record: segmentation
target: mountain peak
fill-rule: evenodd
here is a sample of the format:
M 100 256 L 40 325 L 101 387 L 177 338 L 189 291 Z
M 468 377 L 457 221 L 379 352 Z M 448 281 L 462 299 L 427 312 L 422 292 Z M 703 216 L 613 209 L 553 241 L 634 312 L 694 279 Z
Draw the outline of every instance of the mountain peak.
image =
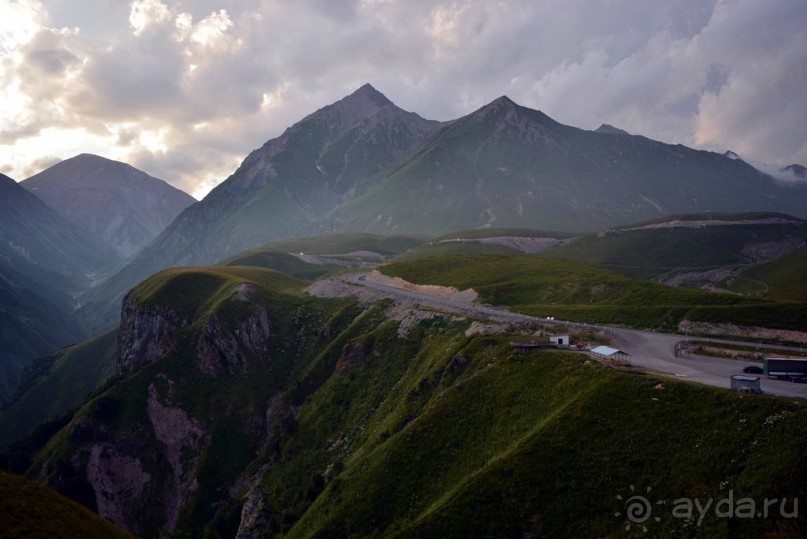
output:
M 472 113 L 469 117 L 477 121 L 487 120 L 492 117 L 499 121 L 510 121 L 525 122 L 529 124 L 537 124 L 543 127 L 555 127 L 561 125 L 541 111 L 528 108 L 517 104 L 508 97 L 503 95 Z
M 807 178 L 807 168 L 799 164 L 791 164 L 781 169 L 782 172 L 790 172 L 795 176 L 799 178 L 803 179 Z
M 396 106 L 389 99 L 367 82 L 352 93 L 335 102 L 320 109 L 309 115 L 289 129 L 293 131 L 308 120 L 314 119 L 328 123 L 333 131 L 338 131 L 370 117 L 382 109 Z
M 603 123 L 593 132 L 612 135 L 629 135 L 630 133 L 621 129 L 615 127 L 609 124 Z
M 157 235 L 183 210 L 196 201 L 192 197 L 161 180 L 153 177 L 125 163 L 87 153 L 83 153 L 59 162 L 22 182 L 23 187 L 33 193 L 68 221 L 93 233 L 124 257 L 132 255 Z
M 506 95 L 503 95 L 492 101 L 490 105 L 497 106 L 517 106 L 517 104 L 513 101 Z
M 366 83 L 352 93 L 345 99 L 356 98 L 370 101 L 380 107 L 382 107 L 393 104 L 387 97 L 376 89 L 369 83 Z

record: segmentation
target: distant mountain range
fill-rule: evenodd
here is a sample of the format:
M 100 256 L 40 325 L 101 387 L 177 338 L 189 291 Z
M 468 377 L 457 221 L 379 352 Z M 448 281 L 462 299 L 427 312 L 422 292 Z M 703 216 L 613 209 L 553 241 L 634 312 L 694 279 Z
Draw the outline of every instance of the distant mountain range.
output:
M 93 233 L 113 248 L 123 257 L 128 257 L 139 251 L 170 224 L 182 210 L 197 201 L 182 191 L 127 164 L 88 154 L 82 154 L 61 162 L 23 181 L 22 185 L 37 196 L 67 220 Z
M 120 260 L 114 251 L 83 230 L 67 221 L 8 176 L 0 175 L 0 298 L 0 402 L 4 401 L 15 384 L 22 370 L 31 359 L 72 341 L 83 340 L 87 335 L 80 329 L 73 312 L 75 302 L 74 295 L 88 287 L 98 274 L 111 270 Z
M 595 230 L 673 214 L 705 212 L 778 211 L 807 218 L 807 184 L 783 185 L 741 160 L 714 153 L 658 142 L 605 125 L 592 132 L 560 124 L 541 112 L 520 106 L 504 96 L 460 119 L 440 124 L 399 108 L 369 84 L 339 101 L 311 114 L 248 156 L 237 170 L 202 201 L 188 209 L 114 277 L 88 295 L 86 312 L 102 321 L 114 313 L 125 291 L 163 267 L 211 263 L 277 238 L 349 231 L 381 233 L 419 233 L 435 235 L 455 230 L 484 227 L 520 227 L 575 231 Z
M 137 252 L 160 232 L 185 208 L 196 201 L 189 195 L 126 164 L 87 154 L 83 154 L 59 163 L 19 184 L 6 176 L 0 177 L 0 320 L 3 328 L 0 334 L 0 404 L 7 399 L 25 367 L 35 358 L 72 342 L 80 341 L 89 336 L 79 323 L 75 313 L 78 295 L 90 288 L 125 258 Z

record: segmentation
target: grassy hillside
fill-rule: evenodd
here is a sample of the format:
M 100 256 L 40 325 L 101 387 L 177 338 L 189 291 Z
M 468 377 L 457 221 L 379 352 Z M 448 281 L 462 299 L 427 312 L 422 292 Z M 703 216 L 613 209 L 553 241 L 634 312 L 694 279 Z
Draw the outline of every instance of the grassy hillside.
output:
M 413 261 L 394 262 L 382 267 L 381 272 L 420 284 L 435 284 L 476 289 L 484 302 L 509 306 L 518 311 L 539 316 L 553 315 L 560 319 L 596 323 L 624 324 L 639 327 L 673 329 L 684 319 L 723 322 L 802 330 L 807 329 L 807 311 L 803 303 L 779 303 L 749 299 L 734 295 L 712 293 L 689 289 L 679 289 L 633 279 L 611 270 L 571 261 L 529 256 L 501 256 L 468 255 L 448 257 L 431 257 Z
M 100 498 L 119 507 L 123 525 L 144 536 L 164 528 L 173 506 L 177 535 L 232 537 L 236 531 L 299 536 L 523 536 L 526 532 L 553 537 L 616 535 L 625 529 L 616 495 L 625 495 L 631 485 L 652 486 L 659 497 L 718 496 L 730 488 L 743 496 L 805 496 L 807 411 L 803 405 L 764 396 L 751 398 L 689 384 L 610 370 L 573 353 L 542 352 L 520 357 L 511 350 L 508 336 L 465 336 L 469 321 L 438 318 L 422 322 L 405 335 L 384 314 L 384 304 L 364 308 L 351 301 L 314 298 L 301 293 L 302 282 L 263 268 L 217 267 L 164 271 L 134 289 L 129 299 L 139 308 L 158 307 L 186 316 L 188 322 L 173 336 L 174 348 L 93 398 L 45 446 L 28 472 L 96 510 L 98 488 L 147 477 L 141 487 Z M 600 293 L 616 302 L 652 298 L 661 288 L 597 268 L 570 269 L 568 263 L 524 257 L 467 256 L 441 267 L 436 256 L 411 266 L 431 277 L 458 267 L 449 277 L 461 285 L 463 266 L 492 281 L 479 289 L 505 299 L 521 299 L 526 290 L 553 288 L 544 298 L 590 298 L 592 290 L 573 290 L 555 286 L 565 273 L 607 286 Z M 711 535 L 755 536 L 787 526 L 796 532 L 807 531 L 805 520 L 722 520 L 709 516 L 702 524 Z M 685 523 L 663 512 L 653 528 L 664 536 L 687 528 Z M 215 374 L 204 370 L 206 343 L 216 343 L 213 361 L 231 361 Z M 252 321 L 259 312 L 266 315 L 269 338 L 262 349 Z M 93 454 L 106 454 L 107 469 L 94 468 Z M 536 276 L 521 289 L 515 285 L 529 275 Z M 726 302 L 737 301 L 732 296 L 710 296 Z M 699 294 L 669 289 L 671 294 Z
M 3 537 L 10 539 L 17 538 L 68 538 L 84 539 L 92 538 L 107 539 L 132 537 L 77 503 L 43 486 L 18 476 L 0 471 L 0 527 Z
M 754 223 L 738 225 L 710 226 L 702 228 L 647 228 L 631 229 L 627 227 L 582 237 L 545 253 L 548 257 L 575 260 L 608 267 L 637 278 L 646 279 L 658 279 L 683 271 L 703 271 L 719 267 L 745 265 L 752 263 L 767 250 L 778 244 L 793 243 L 807 239 L 807 225 L 802 221 L 787 217 L 793 222 L 785 224 L 764 224 Z M 731 214 L 722 216 L 706 215 L 679 216 L 678 220 L 724 220 L 763 219 L 782 216 L 775 214 Z M 644 226 L 652 223 L 645 223 L 634 227 Z
M 274 250 L 289 252 L 304 252 L 308 254 L 342 254 L 361 250 L 374 251 L 384 255 L 395 255 L 422 244 L 426 241 L 426 236 L 408 235 L 384 235 L 353 233 L 344 233 L 332 235 L 304 238 L 293 238 L 273 241 L 265 246 Z
M 74 341 L 82 339 L 85 335 L 75 319 L 67 300 L 59 302 L 49 300 L 47 289 L 43 290 L 30 283 L 26 283 L 26 277 L 17 278 L 14 273 L 0 269 L 0 403 L 7 402 L 20 379 L 24 370 L 35 358 Z
M 48 355 L 38 360 L 23 374 L 22 379 L 8 403 L 0 413 L 0 449 L 30 432 L 39 424 L 59 417 L 82 404 L 89 394 L 99 386 L 108 375 L 114 359 L 117 330 L 112 330 L 99 336 Z
M 352 445 L 361 446 L 344 459 L 344 469 L 326 487 L 289 533 L 290 537 L 362 536 L 447 537 L 491 536 L 516 537 L 529 533 L 549 537 L 615 536 L 625 531 L 625 508 L 615 496 L 630 497 L 630 485 L 653 488 L 652 501 L 691 496 L 720 498 L 733 488 L 736 495 L 753 497 L 802 495 L 806 490 L 794 478 L 806 476 L 807 468 L 798 455 L 803 449 L 807 408 L 773 399 L 744 399 L 728 392 L 663 381 L 654 378 L 619 373 L 568 354 L 544 352 L 522 357 L 486 352 L 483 343 L 472 342 L 463 351 L 475 360 L 472 368 L 456 381 L 439 371 L 411 388 L 406 398 L 417 403 L 414 414 L 399 413 L 403 423 L 373 417 Z M 804 518 L 796 522 L 721 520 L 709 515 L 699 528 L 708 536 L 757 537 L 766 529 L 804 530 Z M 673 517 L 668 508 L 653 508 L 660 521 L 646 524 L 655 537 L 686 534 L 691 524 Z M 395 408 L 394 402 L 383 401 L 380 412 Z M 322 410 L 330 403 L 310 403 Z
M 426 237 L 420 236 L 357 234 L 346 233 L 341 234 L 302 238 L 295 238 L 273 241 L 263 247 L 239 253 L 223 260 L 221 264 L 230 265 L 239 264 L 260 266 L 285 272 L 302 279 L 312 279 L 317 277 L 321 268 L 306 267 L 302 263 L 275 253 L 301 252 L 318 255 L 341 254 L 363 250 L 374 251 L 386 256 L 390 256 L 401 253 L 426 241 Z M 135 263 L 125 266 L 107 280 L 90 290 L 82 299 L 83 306 L 78 312 L 84 324 L 93 331 L 98 332 L 110 329 L 112 325 L 110 320 L 117 320 L 124 295 L 133 287 L 151 275 L 165 269 L 165 265 L 155 260 L 145 258 Z
M 443 242 L 432 242 L 413 248 L 408 251 L 394 257 L 393 261 L 414 261 L 423 257 L 438 256 L 473 255 L 477 254 L 500 255 L 506 255 L 517 256 L 523 253 L 519 250 L 502 245 L 471 242 L 441 241 Z
M 458 238 L 467 239 L 477 239 L 506 236 L 536 238 L 555 238 L 562 239 L 572 237 L 572 234 L 564 232 L 539 230 L 527 228 L 479 228 L 475 229 L 463 230 L 449 233 L 434 239 L 433 241 L 449 240 Z
M 745 270 L 736 277 L 729 280 L 726 285 L 733 290 L 746 293 L 754 293 L 776 299 L 788 301 L 807 301 L 807 248 L 803 248 L 776 259 Z
M 250 249 L 224 261 L 220 265 L 229 266 L 247 266 L 262 267 L 279 271 L 293 277 L 301 279 L 314 280 L 335 269 L 333 266 L 309 264 L 292 255 L 282 251 L 278 251 L 268 248 Z

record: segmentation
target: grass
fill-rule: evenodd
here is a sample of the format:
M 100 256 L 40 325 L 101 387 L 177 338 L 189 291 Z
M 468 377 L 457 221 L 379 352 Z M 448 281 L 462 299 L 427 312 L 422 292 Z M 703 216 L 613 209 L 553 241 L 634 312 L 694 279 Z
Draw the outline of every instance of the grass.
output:
M 776 259 L 745 270 L 736 278 L 728 283 L 731 288 L 744 292 L 750 291 L 774 299 L 788 301 L 807 301 L 807 258 L 807 248 L 804 247 Z
M 803 224 L 763 225 L 749 224 L 700 228 L 667 228 L 632 230 L 614 230 L 582 237 L 546 252 L 543 256 L 579 261 L 608 267 L 634 277 L 644 279 L 656 279 L 672 272 L 691 271 L 702 271 L 725 266 L 740 266 L 748 263 L 743 251 L 747 246 L 779 241 L 787 237 L 806 239 L 807 229 Z M 750 216 L 728 214 L 722 217 L 734 219 L 751 218 Z M 772 217 L 767 214 L 760 214 L 759 218 Z
M 197 313 L 204 312 L 232 295 L 234 286 L 244 283 L 258 287 L 270 287 L 289 292 L 297 293 L 304 283 L 277 271 L 265 268 L 246 266 L 214 266 L 208 267 L 174 268 L 159 272 L 133 289 L 127 297 L 138 306 L 149 304 L 156 305 L 168 305 L 181 316 L 187 319 L 193 319 Z
M 258 248 L 249 250 L 223 261 L 220 265 L 227 266 L 246 266 L 261 267 L 275 270 L 295 278 L 305 280 L 315 280 L 335 270 L 336 266 L 320 265 L 307 263 L 288 253 L 267 248 Z
M 12 442 L 31 432 L 37 425 L 61 416 L 66 412 L 81 405 L 90 393 L 100 386 L 111 370 L 114 359 L 118 331 L 115 329 L 94 338 L 46 356 L 33 364 L 24 374 L 23 379 L 7 405 L 0 414 L 0 448 L 5 448 Z
M 522 254 L 520 250 L 502 245 L 492 244 L 485 244 L 477 242 L 456 242 L 446 241 L 437 243 L 433 242 L 416 247 L 406 252 L 394 257 L 393 261 L 397 262 L 406 261 L 414 261 L 425 257 L 436 256 L 449 256 L 478 254 L 499 255 L 508 255 L 517 256 Z
M 541 533 L 548 537 L 611 536 L 624 529 L 624 520 L 613 517 L 621 508 L 615 497 L 626 492 L 631 484 L 654 487 L 654 496 L 670 500 L 683 496 L 717 497 L 729 487 L 750 497 L 791 496 L 805 492 L 799 480 L 807 470 L 794 451 L 783 457 L 770 455 L 777 443 L 803 447 L 800 437 L 807 433 L 805 407 L 769 398 L 750 399 L 725 392 L 665 380 L 657 390 L 658 378 L 616 372 L 563 352 L 536 352 L 523 357 L 504 354 L 496 358 L 471 345 L 473 366 L 460 380 L 409 384 L 410 390 L 424 393 L 418 413 L 395 432 L 383 431 L 384 422 L 370 422 L 350 444 L 360 446 L 344 462 L 344 469 L 326 487 L 287 536 L 409 536 L 413 537 L 506 536 Z M 723 522 L 710 517 L 703 528 L 711 534 L 754 537 L 777 522 Z M 663 512 L 654 532 L 666 536 L 682 532 L 686 524 Z M 416 381 L 424 365 L 408 367 L 401 380 Z M 771 457 L 777 464 L 760 468 L 759 460 Z M 311 402 L 311 415 L 327 403 Z M 378 414 L 388 411 L 382 400 Z M 350 409 L 354 400 L 342 403 Z
M 86 474 L 87 445 L 103 441 L 106 447 L 134 456 L 156 486 L 169 484 L 171 475 L 163 446 L 155 437 L 147 402 L 152 385 L 164 403 L 192 417 L 206 433 L 199 447 L 184 454 L 183 468 L 199 485 L 182 507 L 176 536 L 230 536 L 237 530 L 247 486 L 256 481 L 263 500 L 261 533 L 294 537 L 359 536 L 522 536 L 528 532 L 553 537 L 619 535 L 625 527 L 616 498 L 634 484 L 666 499 L 718 496 L 730 487 L 743 496 L 806 496 L 807 408 L 802 404 L 766 396 L 746 396 L 646 375 L 618 372 L 570 352 L 542 351 L 518 356 L 509 345 L 512 336 L 464 336 L 469 321 L 440 317 L 420 323 L 404 336 L 384 314 L 384 303 L 364 308 L 351 301 L 315 298 L 299 293 L 302 283 L 267 269 L 234 266 L 172 270 L 157 275 L 133 292 L 138 305 L 158 304 L 190 313 L 173 351 L 115 384 L 86 404 L 37 456 L 28 473 L 46 480 L 93 506 Z M 618 310 L 626 305 L 701 298 L 702 293 L 639 283 L 609 270 L 542 258 L 475 255 L 396 263 L 388 266 L 409 280 L 477 287 L 487 297 L 529 306 L 529 301 L 600 301 L 582 307 Z M 197 346 L 212 315 L 224 326 L 217 342 L 235 341 L 243 366 L 211 376 L 198 369 Z M 779 520 L 734 521 L 709 518 L 702 529 L 716 536 L 757 536 L 778 530 Z M 271 333 L 265 352 L 245 348 L 240 327 L 258 308 L 266 311 Z M 157 535 L 166 494 L 157 486 L 138 502 L 142 535 Z M 663 512 L 653 531 L 665 536 L 689 533 L 682 522 Z M 254 285 L 248 310 L 231 293 L 243 281 Z M 712 301 L 732 306 L 742 298 L 706 294 Z M 805 518 L 785 523 L 798 532 L 807 531 Z
M 0 471 L 0 529 L 4 538 L 24 538 L 29 539 L 58 537 L 68 539 L 100 538 L 107 539 L 132 537 L 79 504 L 43 486 L 18 476 Z
M 421 235 L 385 235 L 354 233 L 344 233 L 340 234 L 303 238 L 293 238 L 273 241 L 265 246 L 274 250 L 289 252 L 303 252 L 310 254 L 328 255 L 333 254 L 343 254 L 355 251 L 364 250 L 373 251 L 388 256 L 402 253 L 425 242 L 427 238 Z
M 437 256 L 413 261 L 394 262 L 380 268 L 382 272 L 420 284 L 434 284 L 475 289 L 486 303 L 509 306 L 515 310 L 537 316 L 554 316 L 560 319 L 594 323 L 623 324 L 640 327 L 675 329 L 682 319 L 710 320 L 722 317 L 731 321 L 787 325 L 794 328 L 807 327 L 807 322 L 797 308 L 790 310 L 790 306 L 756 301 L 729 294 L 718 294 L 689 289 L 677 289 L 654 283 L 639 281 L 610 270 L 577 262 L 532 256 L 502 256 L 469 255 L 446 257 Z
M 540 230 L 525 228 L 479 228 L 473 229 L 457 231 L 438 237 L 433 240 L 435 242 L 459 238 L 466 239 L 479 239 L 495 237 L 512 237 L 543 238 L 551 238 L 564 239 L 572 237 L 572 234 L 565 232 Z

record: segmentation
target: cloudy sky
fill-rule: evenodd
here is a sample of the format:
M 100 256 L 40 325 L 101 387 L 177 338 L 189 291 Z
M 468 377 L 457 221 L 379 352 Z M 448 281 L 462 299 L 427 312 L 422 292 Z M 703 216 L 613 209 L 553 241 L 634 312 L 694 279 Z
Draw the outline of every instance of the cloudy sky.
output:
M 0 172 L 21 180 L 62 159 L 86 152 L 128 162 L 199 197 L 232 173 L 247 153 L 312 111 L 347 95 L 367 81 L 401 107 L 441 121 L 464 115 L 503 94 L 562 122 L 591 130 L 603 122 L 659 140 L 717 151 L 733 150 L 749 160 L 780 165 L 807 161 L 807 0 L 81 0 L 0 0 Z

